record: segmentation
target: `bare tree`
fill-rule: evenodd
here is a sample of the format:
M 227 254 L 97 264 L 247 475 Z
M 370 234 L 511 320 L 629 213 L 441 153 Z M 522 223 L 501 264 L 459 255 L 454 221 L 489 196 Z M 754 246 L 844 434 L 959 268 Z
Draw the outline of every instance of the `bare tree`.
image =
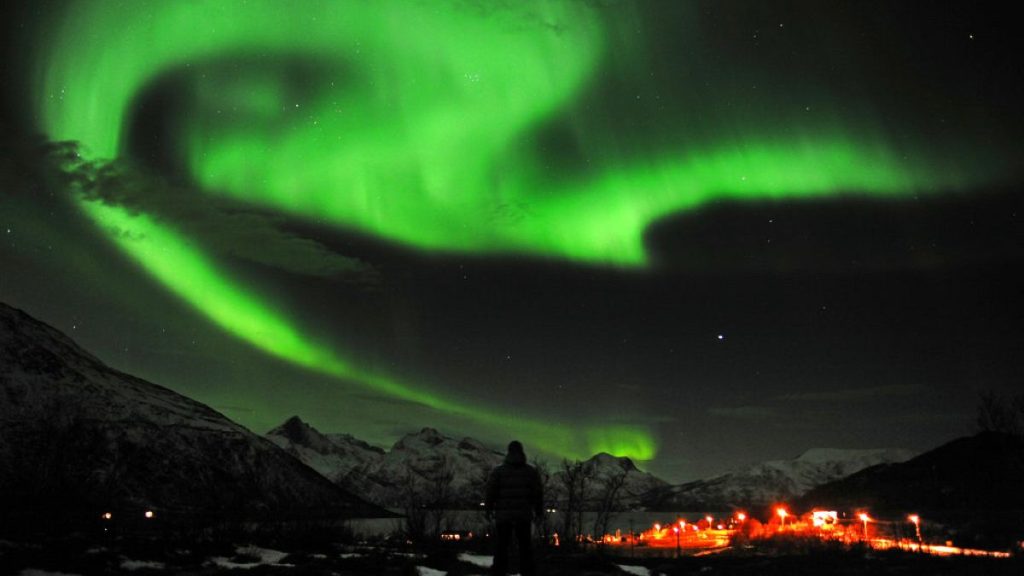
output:
M 449 528 L 451 509 L 454 503 L 454 493 L 452 487 L 455 476 L 454 466 L 448 457 L 444 455 L 436 467 L 426 474 L 427 493 L 426 498 L 428 536 L 438 538 L 443 531 Z
M 404 514 L 403 530 L 407 539 L 416 542 L 439 537 L 442 531 L 449 528 L 451 509 L 454 503 L 453 483 L 455 476 L 454 466 L 448 457 L 444 457 L 424 472 L 419 472 L 408 462 L 399 482 L 401 487 L 400 503 Z
M 561 504 L 562 518 L 561 541 L 563 545 L 572 547 L 577 544 L 582 533 L 583 515 L 586 506 L 592 470 L 579 460 L 571 461 L 563 460 L 561 470 L 558 477 L 562 490 L 564 499 Z
M 399 480 L 399 484 L 401 488 L 400 497 L 400 503 L 404 516 L 403 531 L 407 539 L 414 542 L 423 541 L 426 537 L 428 519 L 424 493 L 423 480 L 415 471 L 410 463 L 406 463 L 404 472 Z
M 990 390 L 980 393 L 977 420 L 979 428 L 983 431 L 996 432 L 1013 435 L 1019 437 L 1024 437 L 1024 393 L 1013 394 L 1005 396 Z
M 593 528 L 595 536 L 602 536 L 608 533 L 609 525 L 615 513 L 622 509 L 621 492 L 625 484 L 628 473 L 626 469 L 620 469 L 599 481 L 597 491 L 595 496 L 596 512 Z
M 541 535 L 545 543 L 550 542 L 551 532 L 551 524 L 546 511 L 548 500 L 552 497 L 553 477 L 549 466 L 546 461 L 539 459 L 535 459 L 532 464 L 537 471 L 540 478 L 542 490 L 545 500 L 545 509 L 539 517 L 535 518 L 537 533 Z

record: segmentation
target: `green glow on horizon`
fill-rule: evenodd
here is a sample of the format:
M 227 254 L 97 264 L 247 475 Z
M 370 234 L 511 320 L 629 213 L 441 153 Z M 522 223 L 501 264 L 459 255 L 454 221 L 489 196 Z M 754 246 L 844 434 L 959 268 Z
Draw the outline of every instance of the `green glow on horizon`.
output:
M 606 451 L 643 460 L 650 460 L 655 454 L 655 444 L 647 431 L 639 427 L 597 426 L 581 429 L 517 418 L 443 398 L 422 389 L 413 388 L 386 377 L 359 369 L 328 347 L 299 333 L 288 319 L 226 276 L 189 238 L 144 214 L 131 214 L 126 209 L 99 201 L 81 199 L 78 206 L 107 233 L 120 248 L 166 287 L 197 308 L 221 328 L 268 354 L 327 375 L 363 383 L 381 393 L 501 428 L 545 447 L 549 451 L 578 459 L 598 451 Z
M 360 3 L 314 0 L 299 5 L 271 0 L 198 0 L 134 2 L 74 2 L 41 57 L 36 95 L 43 128 L 53 140 L 78 140 L 96 159 L 118 156 L 133 100 L 161 75 L 228 59 L 274 54 L 311 60 L 326 76 L 311 93 L 289 91 L 272 67 L 245 67 L 223 78 L 195 77 L 195 107 L 173 135 L 203 192 L 327 222 L 423 250 L 483 254 L 520 254 L 636 269 L 649 264 L 642 234 L 657 220 L 720 200 L 759 201 L 851 195 L 898 199 L 919 192 L 963 189 L 980 178 L 922 147 L 910 154 L 896 148 L 876 125 L 850 130 L 844 122 L 799 126 L 784 138 L 757 131 L 657 152 L 655 159 L 620 161 L 604 158 L 590 175 L 553 181 L 540 154 L 528 145 L 532 134 L 586 92 L 607 49 L 601 19 L 586 2 L 517 2 L 503 6 L 388 0 Z M 163 284 L 223 329 L 267 353 L 307 368 L 364 384 L 376 391 L 509 429 L 526 427 L 551 450 L 571 456 L 595 449 L 644 460 L 655 456 L 654 439 L 643 429 L 595 427 L 578 432 L 467 406 L 360 369 L 355 362 L 306 336 L 299 327 L 225 273 L 197 246 L 156 219 L 92 201 L 81 201 L 83 212 L 111 234 L 113 241 Z M 225 119 L 222 111 L 238 108 L 242 115 Z

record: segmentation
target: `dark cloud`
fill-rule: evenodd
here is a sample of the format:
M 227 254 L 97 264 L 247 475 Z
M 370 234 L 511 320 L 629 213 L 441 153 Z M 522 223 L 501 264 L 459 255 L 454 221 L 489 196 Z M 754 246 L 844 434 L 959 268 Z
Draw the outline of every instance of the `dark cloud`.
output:
M 833 390 L 828 390 L 784 395 L 781 399 L 788 400 L 815 402 L 851 402 L 870 401 L 885 398 L 904 397 L 929 394 L 931 391 L 928 387 L 921 384 L 894 384 L 891 385 Z
M 712 416 L 741 420 L 757 422 L 764 421 L 778 416 L 779 412 L 774 408 L 766 406 L 754 405 L 741 405 L 743 406 L 725 407 L 714 407 L 708 409 L 708 413 Z
M 226 201 L 201 197 L 200 191 L 179 185 L 172 185 L 120 162 L 102 163 L 84 162 L 79 155 L 77 143 L 65 143 L 48 146 L 46 151 L 60 163 L 72 188 L 106 203 L 122 206 L 132 211 L 146 213 L 166 222 L 185 233 L 211 252 L 301 275 L 338 279 L 370 286 L 377 283 L 377 272 L 372 266 L 358 259 L 338 253 L 321 243 L 287 231 L 285 217 L 261 212 Z

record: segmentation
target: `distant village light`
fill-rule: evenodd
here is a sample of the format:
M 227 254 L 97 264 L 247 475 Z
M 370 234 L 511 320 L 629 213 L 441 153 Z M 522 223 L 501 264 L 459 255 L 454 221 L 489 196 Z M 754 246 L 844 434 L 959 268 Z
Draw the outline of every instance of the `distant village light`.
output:
M 144 517 L 148 519 L 152 519 L 154 516 L 154 512 L 151 510 L 146 510 L 144 513 Z
M 111 520 L 112 518 L 112 513 L 110 512 L 104 512 L 101 516 L 103 520 Z
M 915 526 L 915 532 L 919 545 L 922 543 L 922 539 L 920 525 L 920 518 L 917 514 L 913 514 L 907 517 Z
M 818 528 L 828 530 L 834 528 L 838 523 L 838 513 L 835 511 L 828 511 L 816 510 L 812 512 L 812 525 Z

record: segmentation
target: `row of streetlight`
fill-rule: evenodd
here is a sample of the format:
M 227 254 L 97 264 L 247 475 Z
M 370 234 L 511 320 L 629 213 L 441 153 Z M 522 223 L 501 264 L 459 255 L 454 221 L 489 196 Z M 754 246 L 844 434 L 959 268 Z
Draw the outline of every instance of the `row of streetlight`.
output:
M 921 520 L 919 515 L 912 514 L 907 517 L 908 521 L 914 524 L 915 528 L 916 537 L 919 542 L 922 541 L 920 527 Z M 863 523 L 864 539 L 868 539 L 868 523 L 873 521 L 866 512 L 859 512 L 858 519 Z M 789 515 L 788 511 L 783 507 L 779 507 L 775 510 L 780 519 L 780 527 L 784 530 L 786 519 Z
M 113 513 L 108 511 L 101 514 L 101 519 L 105 521 L 111 521 L 113 518 Z M 146 510 L 143 514 L 144 518 L 151 519 L 155 517 L 154 511 L 150 510 Z

